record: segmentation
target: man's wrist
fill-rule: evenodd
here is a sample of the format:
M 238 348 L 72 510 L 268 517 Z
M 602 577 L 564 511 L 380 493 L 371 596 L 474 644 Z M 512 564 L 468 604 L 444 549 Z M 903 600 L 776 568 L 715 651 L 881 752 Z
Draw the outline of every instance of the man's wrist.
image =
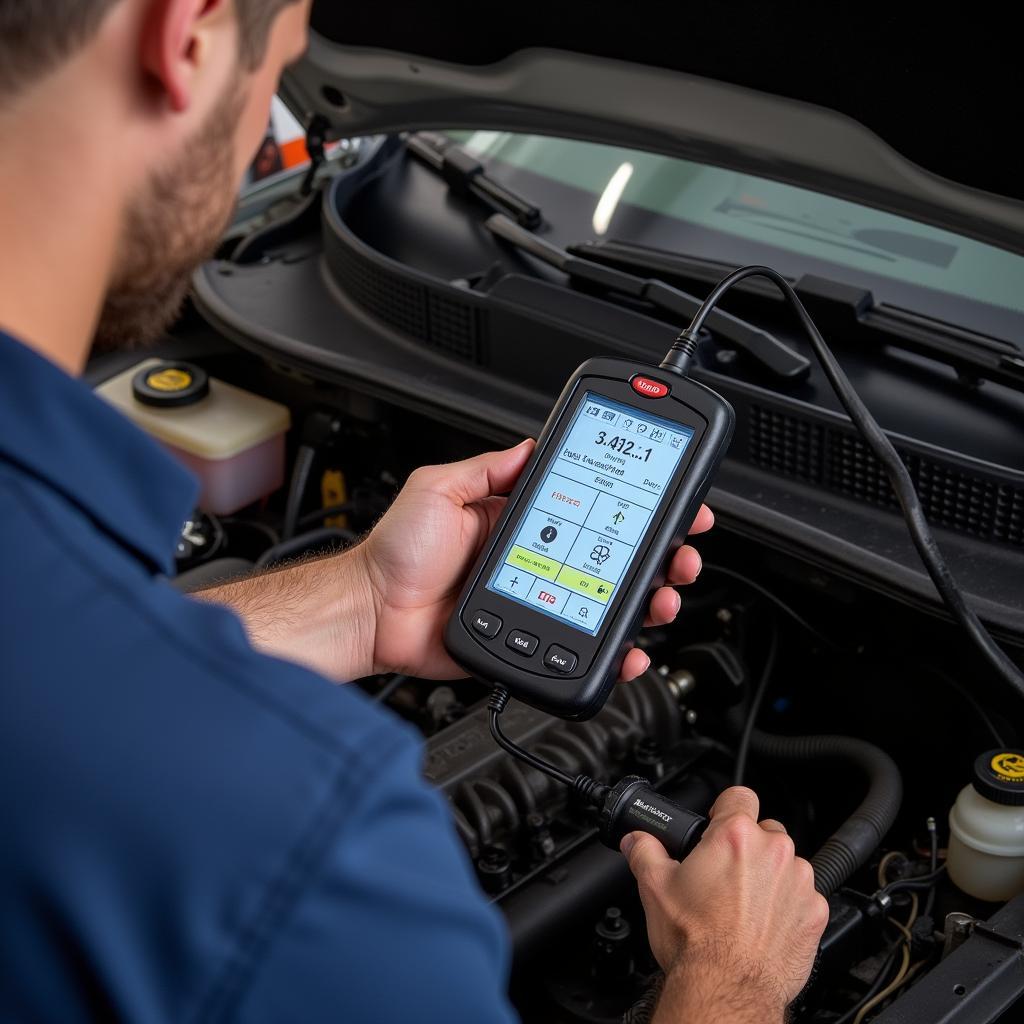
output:
M 339 555 L 307 561 L 201 592 L 195 596 L 229 606 L 239 615 L 254 646 L 267 653 L 303 664 L 335 681 L 346 681 L 373 674 L 377 621 L 381 602 L 380 588 L 376 585 L 373 566 L 364 542 Z
M 782 1024 L 787 1018 L 787 1004 L 778 980 L 766 976 L 762 966 L 732 947 L 727 941 L 710 940 L 697 944 L 687 945 L 681 955 L 668 971 L 653 1024 L 680 1024 L 692 1021 L 713 1021 L 717 1024 Z

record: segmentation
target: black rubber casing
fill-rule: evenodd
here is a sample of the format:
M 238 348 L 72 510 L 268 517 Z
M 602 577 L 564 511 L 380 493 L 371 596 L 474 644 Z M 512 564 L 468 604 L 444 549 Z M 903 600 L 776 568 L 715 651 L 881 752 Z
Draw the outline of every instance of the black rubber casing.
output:
M 678 860 L 684 859 L 702 837 L 709 823 L 707 818 L 681 806 L 655 790 L 647 780 L 639 776 L 626 776 L 612 789 L 606 798 L 599 819 L 600 834 L 603 844 L 616 851 L 624 835 L 633 832 L 643 832 L 653 835 L 664 845 L 670 856 Z
M 455 661 L 483 681 L 506 688 L 513 697 L 560 717 L 577 721 L 591 717 L 602 707 L 619 674 L 623 660 L 643 622 L 651 594 L 664 583 L 669 562 L 684 540 L 732 438 L 735 416 L 728 402 L 709 388 L 653 366 L 617 359 L 592 359 L 581 365 L 566 385 L 541 432 L 535 452 L 511 494 L 508 505 L 469 576 L 445 631 L 444 644 Z M 600 630 L 594 637 L 484 587 L 527 508 L 524 501 L 558 453 L 558 441 L 587 391 L 637 409 L 638 413 L 661 417 L 693 429 L 694 434 L 675 471 L 627 573 L 616 587 Z M 544 666 L 544 654 L 553 643 L 577 654 L 576 668 L 566 675 Z M 504 640 L 514 628 L 540 638 L 535 652 L 529 659 L 507 648 Z M 638 375 L 669 385 L 669 394 L 655 399 L 636 394 L 629 383 Z M 501 629 L 488 639 L 472 629 L 471 618 L 481 609 L 501 620 Z

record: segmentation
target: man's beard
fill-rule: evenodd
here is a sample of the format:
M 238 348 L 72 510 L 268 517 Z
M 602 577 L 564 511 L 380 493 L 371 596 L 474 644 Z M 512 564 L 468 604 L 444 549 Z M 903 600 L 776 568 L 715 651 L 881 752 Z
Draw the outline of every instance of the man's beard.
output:
M 195 268 L 213 255 L 221 236 L 230 223 L 236 203 L 238 183 L 234 179 L 233 140 L 245 97 L 239 80 L 234 81 L 191 144 L 164 167 L 158 169 L 127 208 L 117 264 L 96 331 L 94 347 L 97 351 L 143 346 L 157 339 L 180 315 Z

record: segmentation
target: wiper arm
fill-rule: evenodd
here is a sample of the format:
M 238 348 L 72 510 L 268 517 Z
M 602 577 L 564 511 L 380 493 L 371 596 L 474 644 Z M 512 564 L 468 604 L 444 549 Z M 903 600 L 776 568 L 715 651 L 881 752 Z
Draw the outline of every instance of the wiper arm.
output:
M 542 210 L 524 197 L 508 189 L 487 174 L 482 163 L 464 149 L 442 135 L 422 132 L 410 134 L 404 142 L 408 151 L 425 165 L 443 177 L 452 191 L 458 194 L 475 198 L 494 212 L 506 215 L 525 228 L 534 229 L 542 223 Z
M 1019 391 L 1024 389 L 1024 353 L 1010 342 L 990 337 L 926 315 L 876 303 L 870 290 L 814 275 L 805 275 L 794 283 L 794 288 L 817 321 L 823 326 L 846 332 L 853 330 L 868 337 L 878 346 L 890 346 L 919 354 L 951 366 L 966 384 L 973 386 L 980 380 L 988 380 Z M 620 241 L 603 241 L 572 246 L 570 252 L 609 268 L 628 268 L 633 271 L 716 281 L 729 267 Z M 777 297 L 756 286 L 749 289 L 777 301 Z
M 493 234 L 566 274 L 573 282 L 649 303 L 687 323 L 701 306 L 701 300 L 655 278 L 643 278 L 574 255 L 528 231 L 501 214 L 494 214 L 487 220 L 486 226 Z M 776 377 L 788 381 L 797 381 L 807 377 L 810 361 L 767 332 L 716 308 L 708 317 L 706 322 L 710 330 L 740 349 Z
M 812 275 L 804 275 L 793 285 L 809 310 L 832 321 L 838 329 L 857 330 L 875 335 L 877 342 L 920 354 L 952 366 L 964 383 L 974 387 L 982 378 L 1018 390 L 1024 389 L 1024 354 L 1010 342 L 985 336 L 943 321 L 909 311 L 875 303 L 872 293 L 868 290 Z

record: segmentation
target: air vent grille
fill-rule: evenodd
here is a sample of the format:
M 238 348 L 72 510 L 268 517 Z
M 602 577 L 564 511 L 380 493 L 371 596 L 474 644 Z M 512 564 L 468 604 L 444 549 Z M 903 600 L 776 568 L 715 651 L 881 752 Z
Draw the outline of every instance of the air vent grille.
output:
M 354 302 L 382 321 L 417 340 L 448 355 L 473 363 L 482 362 L 481 317 L 470 297 L 452 296 L 450 286 L 416 281 L 377 262 L 339 239 L 327 249 L 335 278 Z
M 820 483 L 823 462 L 822 457 L 823 430 L 820 425 L 759 406 L 752 406 L 751 411 L 750 458 L 755 465 L 811 483 Z
M 860 438 L 841 428 L 829 427 L 776 410 L 752 405 L 748 436 L 748 460 L 754 465 L 794 479 L 821 485 L 836 493 L 894 511 L 899 507 L 882 467 Z M 1024 548 L 1024 488 L 1014 487 L 914 453 L 901 451 L 930 523 L 970 536 Z
M 429 319 L 429 343 L 440 350 L 472 362 L 480 362 L 479 337 L 477 311 L 466 303 L 432 292 L 428 299 Z
M 383 271 L 364 260 L 346 246 L 337 246 L 334 254 L 338 267 L 339 279 L 354 301 L 380 319 L 399 330 L 418 338 L 425 338 L 427 331 L 427 289 L 422 286 Z

